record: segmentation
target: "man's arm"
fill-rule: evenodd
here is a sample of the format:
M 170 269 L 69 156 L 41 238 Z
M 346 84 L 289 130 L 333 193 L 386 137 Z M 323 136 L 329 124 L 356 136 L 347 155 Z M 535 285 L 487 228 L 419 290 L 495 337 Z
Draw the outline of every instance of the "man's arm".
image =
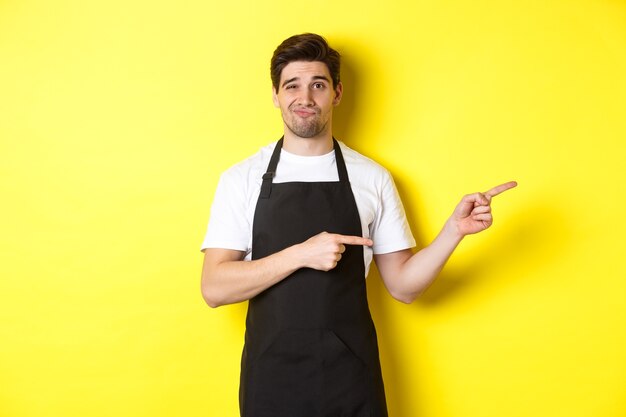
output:
M 201 286 L 203 296 L 208 305 L 213 307 L 245 301 L 284 279 L 297 270 L 306 267 L 323 271 L 327 271 L 334 268 L 345 250 L 345 244 L 371 246 L 373 242 L 369 239 L 357 236 L 348 236 L 323 232 L 302 243 L 294 245 L 274 254 L 261 259 L 250 261 L 243 261 L 245 253 L 241 251 L 224 249 L 206 249 L 202 273 Z
M 493 188 L 485 193 L 478 193 L 466 195 L 457 206 L 439 234 L 431 244 L 415 254 L 409 249 L 373 256 L 384 283 L 390 294 L 396 299 L 405 303 L 410 303 L 432 283 L 464 236 L 480 232 L 490 227 L 493 221 L 490 204 L 493 197 L 517 185 L 517 182 L 509 182 Z

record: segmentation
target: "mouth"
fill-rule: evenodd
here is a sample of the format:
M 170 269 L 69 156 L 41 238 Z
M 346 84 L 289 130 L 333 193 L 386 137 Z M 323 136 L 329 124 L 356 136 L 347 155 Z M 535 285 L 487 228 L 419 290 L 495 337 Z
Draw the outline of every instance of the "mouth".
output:
M 299 116 L 305 118 L 311 117 L 316 115 L 317 113 L 316 111 L 309 109 L 294 109 L 293 112 Z

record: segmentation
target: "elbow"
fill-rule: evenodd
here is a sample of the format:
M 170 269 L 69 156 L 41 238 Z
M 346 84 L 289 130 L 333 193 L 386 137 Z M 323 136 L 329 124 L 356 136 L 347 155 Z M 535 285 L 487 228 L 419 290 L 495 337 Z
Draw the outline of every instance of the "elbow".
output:
M 210 298 L 206 296 L 204 296 L 204 299 L 207 305 L 212 308 L 216 308 L 221 306 L 224 305 L 224 304 L 220 302 L 215 299 Z
M 412 304 L 412 302 L 418 297 L 414 296 L 405 295 L 401 296 L 393 296 L 394 299 L 405 304 Z
M 212 308 L 216 308 L 221 306 L 227 304 L 224 299 L 219 292 L 215 287 L 210 285 L 210 280 L 203 277 L 202 281 L 201 290 L 202 296 L 205 302 L 208 306 Z
M 387 288 L 391 296 L 396 300 L 402 303 L 407 304 L 411 304 L 419 297 L 423 294 L 427 287 L 421 283 L 417 285 L 396 285 L 388 286 Z
M 411 304 L 418 298 L 421 293 L 422 292 L 397 292 L 395 293 L 391 293 L 392 297 L 396 300 L 405 304 Z
M 202 294 L 204 300 L 207 305 L 212 308 L 216 308 L 226 304 L 226 303 L 212 293 L 203 289 Z

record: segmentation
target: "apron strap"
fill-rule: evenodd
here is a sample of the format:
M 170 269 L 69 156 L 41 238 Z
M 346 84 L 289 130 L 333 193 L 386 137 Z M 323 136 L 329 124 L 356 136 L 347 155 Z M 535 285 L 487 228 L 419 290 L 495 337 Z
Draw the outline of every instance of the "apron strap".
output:
M 263 180 L 260 193 L 260 198 L 267 199 L 271 193 L 271 189 L 272 181 L 276 174 L 276 170 L 279 159 L 284 137 L 282 137 L 276 144 L 266 171 L 262 178 Z
M 263 182 L 262 182 L 260 194 L 260 198 L 266 199 L 270 197 L 272 182 L 276 174 L 277 165 L 280 158 L 280 153 L 282 148 L 284 137 L 282 137 L 276 144 L 266 171 L 262 177 Z M 337 168 L 339 180 L 340 182 L 345 183 L 349 182 L 346 165 L 338 141 L 333 137 L 333 143 L 335 154 L 335 160 Z
M 341 151 L 340 146 L 337 140 L 333 137 L 335 155 L 335 159 L 338 172 L 339 181 L 343 183 L 349 182 L 346 165 Z

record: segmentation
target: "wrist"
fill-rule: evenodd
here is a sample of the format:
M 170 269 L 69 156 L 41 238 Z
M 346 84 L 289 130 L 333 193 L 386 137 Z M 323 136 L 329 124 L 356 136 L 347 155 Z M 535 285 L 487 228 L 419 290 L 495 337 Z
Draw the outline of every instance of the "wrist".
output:
M 464 236 L 460 231 L 457 223 L 451 216 L 446 222 L 441 232 L 442 236 L 448 240 L 452 241 L 456 244 L 460 243 Z
M 287 248 L 282 251 L 284 262 L 288 269 L 293 272 L 301 268 L 306 267 L 306 262 L 303 256 L 302 245 L 300 242 L 300 244 L 296 244 Z

